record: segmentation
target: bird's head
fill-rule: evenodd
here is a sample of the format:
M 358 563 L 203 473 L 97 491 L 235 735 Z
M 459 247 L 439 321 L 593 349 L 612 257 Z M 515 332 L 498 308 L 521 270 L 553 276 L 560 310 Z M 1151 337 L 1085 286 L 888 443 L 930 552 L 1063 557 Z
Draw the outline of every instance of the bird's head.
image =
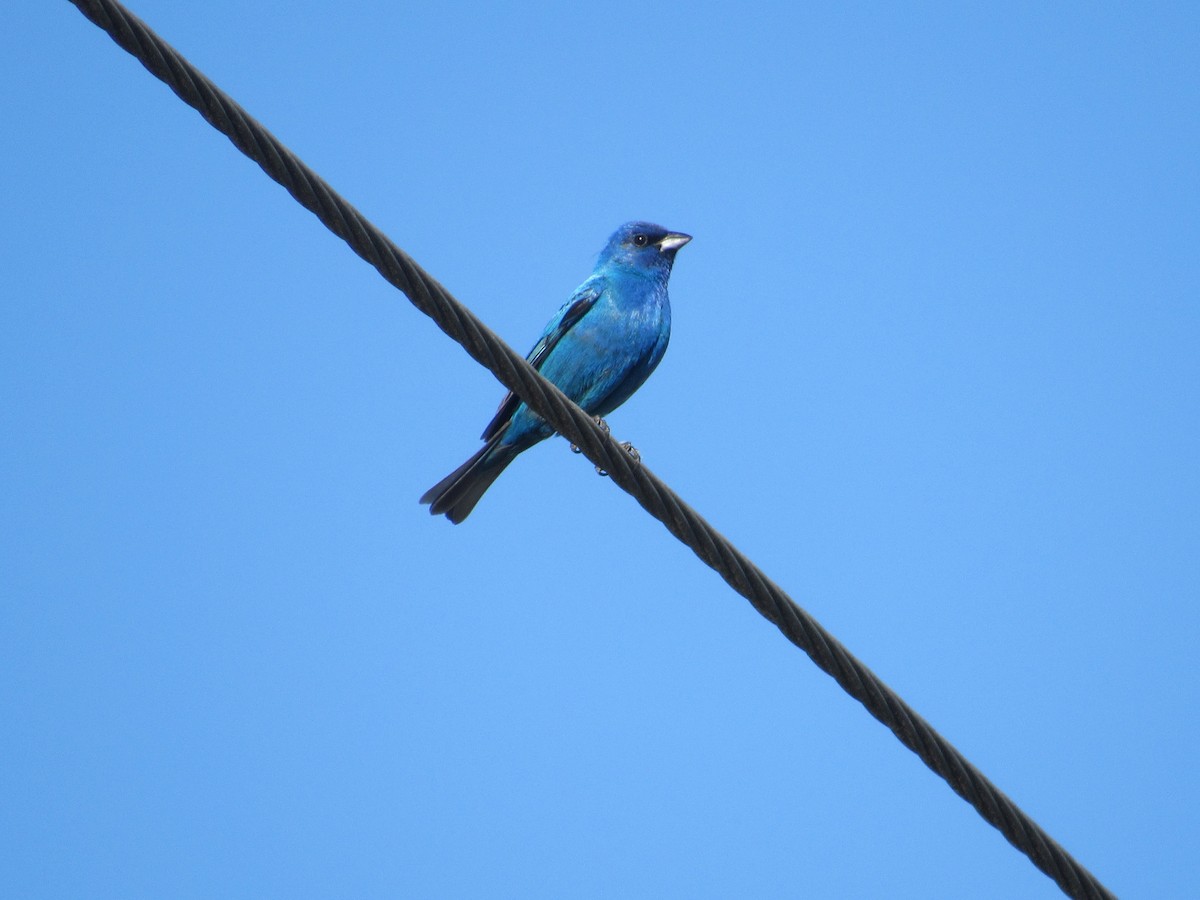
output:
M 692 239 L 690 235 L 670 231 L 658 225 L 644 222 L 631 222 L 623 225 L 614 232 L 600 256 L 600 264 L 650 274 L 654 273 L 669 274 L 676 252 Z

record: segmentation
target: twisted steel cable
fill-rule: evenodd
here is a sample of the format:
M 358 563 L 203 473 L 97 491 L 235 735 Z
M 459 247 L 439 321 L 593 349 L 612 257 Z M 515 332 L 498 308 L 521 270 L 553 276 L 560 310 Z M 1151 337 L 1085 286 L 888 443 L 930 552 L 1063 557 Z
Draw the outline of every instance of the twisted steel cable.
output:
M 169 87 L 335 233 L 471 355 L 587 456 L 750 603 L 945 781 L 1070 897 L 1095 899 L 1115 896 L 982 774 L 968 760 L 737 549 L 643 465 L 632 460 L 622 446 L 490 330 L 482 322 L 245 111 L 142 22 L 115 0 L 70 0 L 81 12 Z

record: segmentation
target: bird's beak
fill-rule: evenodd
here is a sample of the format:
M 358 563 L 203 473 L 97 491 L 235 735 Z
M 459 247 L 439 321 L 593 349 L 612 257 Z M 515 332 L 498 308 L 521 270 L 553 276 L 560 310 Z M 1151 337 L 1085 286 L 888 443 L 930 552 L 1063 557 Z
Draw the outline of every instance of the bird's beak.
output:
M 657 242 L 661 252 L 670 253 L 676 251 L 691 240 L 693 236 L 682 233 L 669 233 Z

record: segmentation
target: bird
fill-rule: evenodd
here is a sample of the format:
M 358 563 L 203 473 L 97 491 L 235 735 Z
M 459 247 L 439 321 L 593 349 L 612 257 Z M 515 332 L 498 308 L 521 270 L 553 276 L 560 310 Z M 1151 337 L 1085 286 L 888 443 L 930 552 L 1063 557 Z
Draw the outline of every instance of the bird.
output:
M 613 233 L 599 255 L 592 274 L 580 284 L 547 325 L 526 360 L 599 423 L 640 388 L 662 359 L 669 341 L 671 326 L 668 282 L 677 251 L 693 237 L 646 222 L 626 222 Z M 431 515 L 443 515 L 454 524 L 463 522 L 492 483 L 519 454 L 552 435 L 555 430 L 510 391 L 480 437 L 486 444 L 465 462 L 422 495 L 420 503 L 429 505 Z

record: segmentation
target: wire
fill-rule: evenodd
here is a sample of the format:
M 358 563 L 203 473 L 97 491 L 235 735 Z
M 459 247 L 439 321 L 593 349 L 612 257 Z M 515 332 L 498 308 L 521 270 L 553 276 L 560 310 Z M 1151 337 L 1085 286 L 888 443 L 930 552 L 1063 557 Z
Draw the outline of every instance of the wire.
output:
M 587 456 L 750 603 L 873 715 L 1072 898 L 1110 898 L 1115 896 L 982 774 L 969 761 L 715 529 L 642 464 L 633 461 L 621 445 L 491 331 L 482 322 L 245 111 L 142 22 L 115 0 L 71 0 L 81 12 L 169 87 L 335 233 L 471 355 Z

